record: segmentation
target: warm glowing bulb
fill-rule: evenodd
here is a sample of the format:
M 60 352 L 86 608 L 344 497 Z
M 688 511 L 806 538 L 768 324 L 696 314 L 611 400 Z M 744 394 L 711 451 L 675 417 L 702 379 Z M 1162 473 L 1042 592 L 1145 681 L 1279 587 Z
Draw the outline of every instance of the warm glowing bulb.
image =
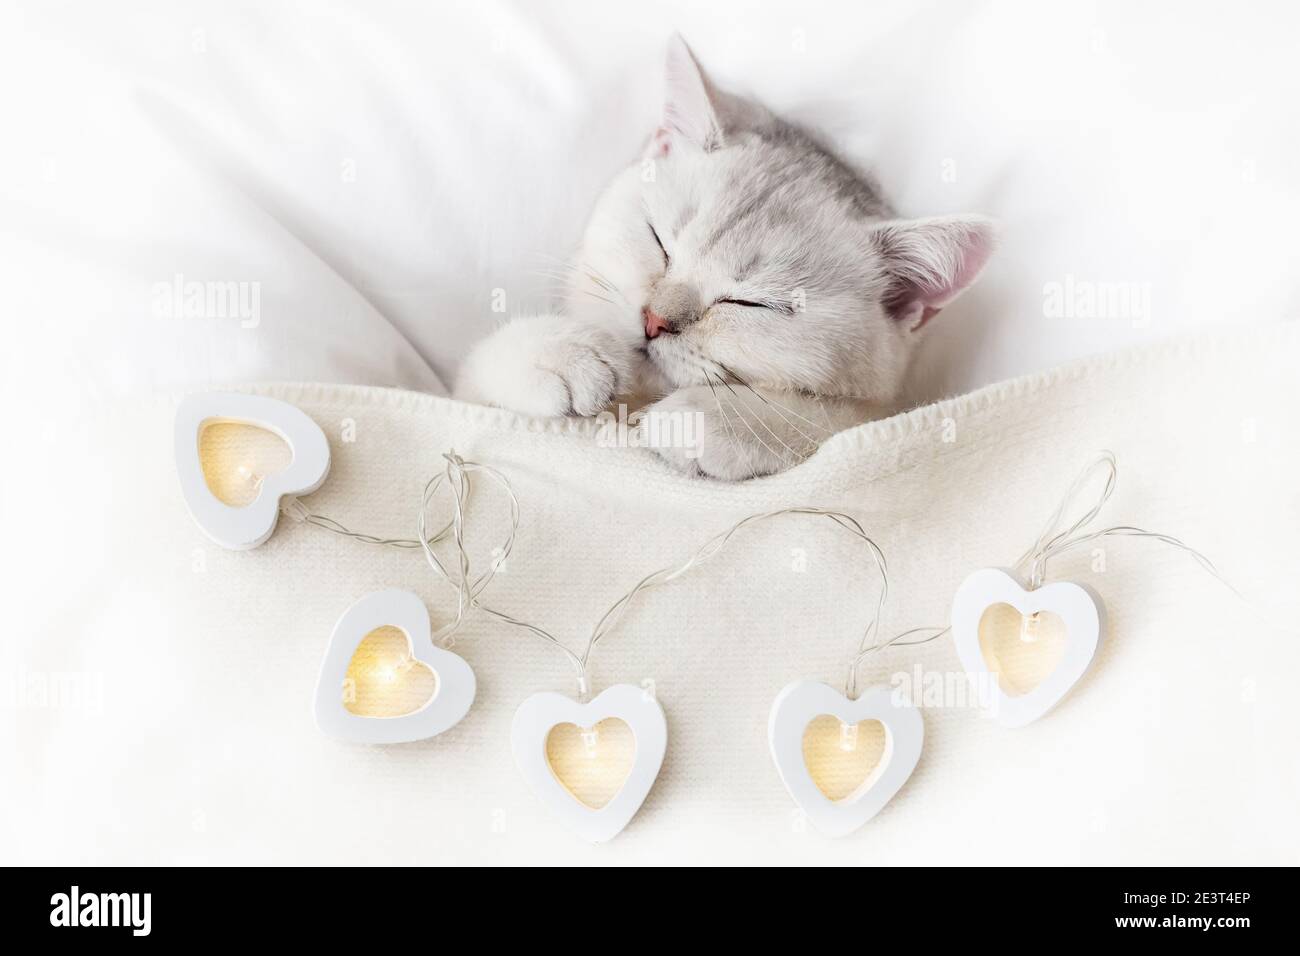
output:
M 1038 631 L 1040 622 L 1040 612 L 1036 612 L 1022 617 L 1020 631 L 1020 640 L 1025 643 L 1033 643 L 1037 641 L 1039 637 Z
M 263 476 L 259 474 L 248 464 L 241 464 L 236 468 L 236 473 L 241 482 L 255 489 L 259 487 L 263 480 Z
M 399 674 L 403 674 L 414 665 L 414 659 L 408 655 L 400 658 L 393 662 L 380 665 L 375 670 L 375 674 L 379 679 L 390 683 L 396 680 Z
M 597 729 L 594 727 L 581 731 L 581 735 L 587 757 L 594 759 L 597 755 L 597 747 L 599 738 Z
M 842 751 L 849 752 L 856 750 L 858 741 L 858 734 L 859 728 L 858 724 L 849 724 L 841 721 L 840 725 L 839 746 Z

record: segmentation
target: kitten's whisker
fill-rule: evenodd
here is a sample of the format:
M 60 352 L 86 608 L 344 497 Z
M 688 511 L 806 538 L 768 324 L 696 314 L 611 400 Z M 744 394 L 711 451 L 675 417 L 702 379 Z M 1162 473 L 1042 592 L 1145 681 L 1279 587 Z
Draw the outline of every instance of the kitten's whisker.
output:
M 766 403 L 776 405 L 813 427 L 829 431 L 831 430 L 822 425 L 807 418 L 796 411 L 759 394 L 748 382 L 728 367 L 721 363 L 717 363 L 719 367 L 735 380 L 739 384 L 749 390 Z M 829 424 L 829 419 L 824 406 L 823 411 L 827 424 Z
M 573 273 L 564 273 L 541 270 L 530 270 L 530 274 L 549 279 L 557 283 L 567 285 L 573 281 L 574 277 Z
M 758 442 L 773 456 L 780 459 L 784 462 L 785 458 L 777 453 L 753 428 L 749 423 L 740 409 L 729 399 L 727 399 L 727 404 Z
M 614 283 L 598 273 L 590 277 L 608 291 L 617 296 L 627 308 L 633 308 L 632 304 L 626 297 L 620 288 Z
M 722 406 L 720 398 L 711 378 L 706 371 L 706 381 L 709 386 L 720 415 L 723 421 L 724 425 L 731 437 L 733 444 L 739 444 L 739 438 L 732 425 L 728 416 Z
M 583 277 L 605 291 L 618 296 L 625 305 L 630 305 L 620 290 L 597 270 L 585 262 L 580 264 L 548 254 L 538 253 L 543 258 L 551 260 L 553 265 L 550 271 L 532 270 L 533 274 L 545 276 L 563 284 L 570 285 Z
M 530 274 L 537 275 L 565 285 L 573 290 L 592 297 L 617 308 L 618 303 L 594 290 L 574 284 L 573 280 L 579 278 L 575 273 L 566 274 L 541 270 L 530 270 Z M 599 288 L 607 288 L 603 284 L 597 283 Z M 621 296 L 616 290 L 610 290 Z
M 584 260 L 576 261 L 544 253 L 538 253 L 542 257 L 548 259 L 572 275 L 584 274 L 595 283 L 612 292 L 618 292 L 617 286 L 605 275 L 598 269 Z
M 575 266 L 575 271 L 580 270 L 592 280 L 603 287 L 611 290 L 614 288 L 612 283 L 607 280 L 601 272 L 588 264 L 584 262 L 579 266 Z
M 781 455 L 762 438 L 749 422 L 741 410 L 745 403 L 724 379 L 722 383 L 728 390 L 740 403 L 740 408 L 728 398 L 728 403 L 741 421 L 749 430 L 754 437 L 769 453 L 785 462 L 786 456 Z M 784 442 L 756 416 L 756 418 L 772 435 L 794 458 L 793 464 L 797 464 L 804 460 L 790 446 Z
M 802 453 L 792 447 L 772 429 L 772 427 L 763 419 L 761 415 L 755 414 L 755 419 L 768 433 L 777 442 L 792 455 L 798 464 L 808 458 L 808 453 Z
M 814 428 L 829 431 L 825 426 L 809 419 L 790 407 L 769 396 L 763 394 L 746 383 L 742 383 L 745 388 L 752 392 L 766 404 L 777 410 L 786 412 Z M 830 424 L 825 405 L 819 405 L 823 413 L 825 423 Z M 784 415 L 780 416 L 784 419 Z
M 798 413 L 775 401 L 769 399 L 748 385 L 743 386 L 757 397 L 766 405 L 772 409 L 781 419 L 788 426 L 814 447 L 818 444 L 816 440 L 809 436 L 785 415 L 782 410 L 787 411 L 794 415 Z M 813 427 L 820 427 L 814 424 Z
M 586 277 L 602 289 L 619 295 L 622 297 L 620 292 L 613 286 L 593 273 L 585 272 Z
M 572 268 L 574 264 L 570 258 L 561 257 L 553 254 L 543 252 L 539 252 L 535 254 L 540 258 L 550 260 L 552 263 L 560 265 L 566 268 Z
M 796 458 L 797 462 L 805 461 L 810 453 L 816 450 L 818 443 L 802 433 L 803 432 L 799 432 L 809 444 L 809 450 L 805 452 L 801 452 L 793 448 L 782 438 L 773 429 L 756 410 L 754 418 L 772 437 L 776 441 L 786 449 Z M 746 384 L 744 387 L 753 395 L 763 401 L 763 396 Z M 729 385 L 728 387 L 739 401 L 740 397 Z M 740 404 L 745 405 L 742 399 Z M 725 380 L 722 384 L 726 385 Z

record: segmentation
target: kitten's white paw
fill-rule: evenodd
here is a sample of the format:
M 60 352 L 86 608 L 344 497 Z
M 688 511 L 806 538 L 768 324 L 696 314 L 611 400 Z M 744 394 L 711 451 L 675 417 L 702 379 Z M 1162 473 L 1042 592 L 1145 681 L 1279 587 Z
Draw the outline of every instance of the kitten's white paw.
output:
M 593 416 L 607 406 L 630 380 L 633 354 L 631 348 L 611 331 L 598 325 L 567 320 L 556 315 L 539 315 L 513 320 L 476 346 L 466 358 L 454 394 L 457 399 L 488 404 L 539 417 Z
M 750 404 L 729 393 L 724 404 L 707 385 L 678 389 L 646 409 L 640 425 L 643 442 L 668 463 L 684 472 L 722 480 L 735 481 L 776 473 L 801 460 L 777 439 L 765 433 L 765 427 Z

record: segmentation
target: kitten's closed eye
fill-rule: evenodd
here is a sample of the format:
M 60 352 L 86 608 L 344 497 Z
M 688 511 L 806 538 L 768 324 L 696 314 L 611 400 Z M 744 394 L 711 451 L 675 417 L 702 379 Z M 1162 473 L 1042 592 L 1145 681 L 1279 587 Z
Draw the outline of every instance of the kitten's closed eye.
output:
M 776 312 L 787 315 L 793 314 L 793 308 L 787 304 L 768 301 L 759 301 L 731 298 L 722 298 L 715 301 L 715 304 L 730 304 L 750 308 L 758 308 Z
M 647 224 L 656 243 L 663 254 L 665 269 L 670 265 L 670 259 L 669 255 L 652 223 L 647 220 Z

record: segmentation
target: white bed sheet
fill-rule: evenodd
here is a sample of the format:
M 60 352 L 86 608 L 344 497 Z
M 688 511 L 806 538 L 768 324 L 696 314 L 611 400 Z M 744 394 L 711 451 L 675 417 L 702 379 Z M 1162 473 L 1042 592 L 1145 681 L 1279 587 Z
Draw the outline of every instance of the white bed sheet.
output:
M 1005 244 L 977 289 L 941 317 L 920 360 L 910 397 L 921 401 L 1202 324 L 1296 314 L 1300 188 L 1292 158 L 1300 152 L 1300 78 L 1290 46 L 1300 19 L 1293 4 L 1081 3 L 500 3 L 446 4 L 186 3 L 7 4 L 0 36 L 0 77 L 7 90 L 0 156 L 0 253 L 11 268 L 8 378 L 61 376 L 111 392 L 254 379 L 342 381 L 441 391 L 461 354 L 503 316 L 492 311 L 495 290 L 504 290 L 509 314 L 546 305 L 552 259 L 571 248 L 598 187 L 633 154 L 658 115 L 662 46 L 679 27 L 718 80 L 827 131 L 849 157 L 873 169 L 906 214 L 981 211 L 1002 219 Z M 260 284 L 260 321 L 254 329 L 220 317 L 180 320 L 157 315 L 152 289 L 176 278 Z M 1045 286 L 1070 283 L 1136 284 L 1138 314 L 1045 316 Z

